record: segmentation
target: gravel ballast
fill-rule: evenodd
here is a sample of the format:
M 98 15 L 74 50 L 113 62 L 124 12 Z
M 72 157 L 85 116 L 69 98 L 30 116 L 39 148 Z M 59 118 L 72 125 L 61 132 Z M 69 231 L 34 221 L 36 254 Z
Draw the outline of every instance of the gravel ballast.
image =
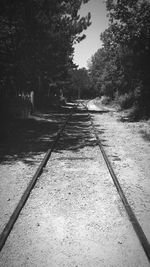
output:
M 35 266 L 49 266 L 84 267 L 119 266 L 144 267 L 149 266 L 148 261 L 130 222 L 108 171 L 96 141 L 87 113 L 80 109 L 74 113 L 72 120 L 68 123 L 67 127 L 49 161 L 31 194 L 14 227 L 0 255 L 0 266 L 6 267 Z M 130 162 L 128 159 L 128 164 L 132 163 L 131 168 L 127 169 L 123 155 L 127 153 L 124 147 L 126 135 L 128 139 L 127 143 L 133 153 L 131 145 L 133 141 L 132 134 L 129 129 L 124 128 L 124 124 L 117 121 L 116 117 L 107 112 L 99 114 L 92 114 L 94 122 L 108 154 L 111 160 L 117 157 L 113 164 L 122 185 L 147 234 L 149 229 L 146 223 L 148 216 L 144 221 L 143 216 L 148 208 L 148 190 L 143 178 L 142 183 L 139 169 L 139 165 L 136 165 L 136 175 L 131 179 L 134 173 L 133 168 L 137 162 L 131 157 Z M 144 196 L 142 200 L 137 189 L 139 184 L 140 191 L 144 190 Z M 2 207 L 8 209 L 5 203 Z M 123 177 L 121 176 L 123 169 L 120 168 L 124 168 Z M 12 195 L 15 191 L 12 187 Z

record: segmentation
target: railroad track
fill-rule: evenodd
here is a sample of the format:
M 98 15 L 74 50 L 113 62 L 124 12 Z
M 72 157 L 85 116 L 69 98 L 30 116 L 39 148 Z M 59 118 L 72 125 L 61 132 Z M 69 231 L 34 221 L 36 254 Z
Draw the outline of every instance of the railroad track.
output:
M 98 135 L 96 128 L 94 124 L 91 116 L 89 111 L 88 110 L 87 105 L 81 103 L 86 109 L 88 113 L 89 119 L 91 122 L 92 127 L 94 131 L 97 142 L 98 145 L 105 161 L 107 167 L 111 176 L 115 186 L 117 190 L 125 209 L 130 221 L 131 221 L 132 225 L 141 244 L 147 257 L 149 262 L 150 262 L 150 245 L 148 240 L 137 218 L 126 197 L 124 193 L 116 175 L 113 168 L 111 163 L 106 153 Z
M 97 145 L 98 145 L 105 161 L 107 167 L 117 190 L 124 206 L 130 221 L 131 221 L 132 225 L 141 244 L 147 257 L 149 262 L 150 262 L 150 245 L 144 232 L 133 211 L 129 204 L 127 199 L 122 189 L 113 169 L 111 164 L 103 147 L 100 140 L 95 126 L 89 111 L 88 112 L 87 108 L 85 104 L 81 102 L 82 103 L 78 103 L 83 106 L 86 111 L 87 111 L 89 120 L 94 131 L 95 136 L 97 141 Z M 58 132 L 54 141 L 51 148 L 49 149 L 48 150 L 43 159 L 36 172 L 32 178 L 31 181 L 22 196 L 17 206 L 14 211 L 0 236 L 0 249 L 1 251 L 4 246 L 6 241 L 14 225 L 18 218 L 20 213 L 29 197 L 31 192 L 35 185 L 37 180 L 40 176 L 49 159 L 59 140 L 61 135 L 72 116 L 74 108 L 76 108 L 76 105 L 71 111 L 66 120 Z
M 74 106 L 71 110 L 70 114 L 67 117 L 60 129 L 59 129 L 53 142 L 51 148 L 48 149 L 44 157 L 41 162 L 32 178 L 22 196 L 16 207 L 13 212 L 9 220 L 6 224 L 1 234 L 0 235 L 0 251 L 2 250 L 9 235 L 14 225 L 18 218 L 20 213 L 28 199 L 32 190 L 34 187 L 36 183 L 38 178 L 39 178 L 43 171 L 43 169 L 46 165 L 51 156 L 51 155 L 57 144 L 59 139 L 67 124 L 70 119 L 71 119 L 72 115 L 73 112 L 76 107 L 76 105 L 74 105 Z

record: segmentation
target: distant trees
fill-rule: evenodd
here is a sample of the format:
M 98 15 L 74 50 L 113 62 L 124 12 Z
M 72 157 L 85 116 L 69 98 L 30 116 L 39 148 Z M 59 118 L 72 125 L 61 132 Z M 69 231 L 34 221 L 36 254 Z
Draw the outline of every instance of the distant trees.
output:
M 94 85 L 100 93 L 98 94 L 103 94 L 113 98 L 121 99 L 122 102 L 122 106 L 127 107 L 133 105 L 133 104 L 137 106 L 146 114 L 150 113 L 149 98 L 150 100 L 150 77 L 149 73 L 150 65 L 150 2 L 147 0 L 134 0 L 130 1 L 124 0 L 125 1 L 117 0 L 107 0 L 106 5 L 109 17 L 109 26 L 101 35 L 101 39 L 103 42 L 103 48 L 99 49 L 91 59 L 91 62 L 89 68 Z
M 75 69 L 70 71 L 70 84 L 68 92 L 68 96 L 71 95 L 73 99 L 87 98 L 92 96 L 92 92 L 93 93 L 91 89 L 91 82 L 87 69 L 83 68 L 79 68 L 81 69 Z
M 81 32 L 90 25 L 90 13 L 85 17 L 80 18 L 78 11 L 81 5 L 82 4 L 88 2 L 88 0 L 25 0 L 1 0 L 0 19 L 0 66 L 1 70 L 0 77 L 0 95 L 17 95 L 21 91 L 29 91 L 34 90 L 39 99 L 41 95 L 48 94 L 52 85 L 63 82 L 67 79 L 68 70 L 75 67 L 73 64 L 73 44 L 80 41 L 86 37 Z

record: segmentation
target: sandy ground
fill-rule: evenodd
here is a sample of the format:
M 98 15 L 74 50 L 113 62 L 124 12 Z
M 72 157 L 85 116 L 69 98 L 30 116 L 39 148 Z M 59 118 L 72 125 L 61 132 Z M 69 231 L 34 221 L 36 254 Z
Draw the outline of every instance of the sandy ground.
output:
M 122 266 L 141 267 L 150 266 L 123 207 L 122 203 L 114 186 L 98 147 L 86 112 L 82 110 L 75 112 L 50 160 L 32 192 L 13 229 L 0 255 L 0 266 L 7 267 L 34 266 L 45 267 L 49 266 L 84 267 Z M 148 172 L 150 165 L 150 158 L 149 143 L 142 138 L 139 128 L 127 122 L 121 122 L 119 115 L 116 111 L 111 110 L 108 112 L 92 113 L 92 117 L 108 155 L 114 167 L 121 184 L 148 238 L 150 241 L 150 230 L 148 222 L 150 218 L 150 183 Z M 19 157 L 14 161 L 5 160 L 0 167 L 1 178 L 0 183 L 1 192 L 0 203 L 1 229 L 3 228 L 26 185 L 44 153 L 43 149 L 39 148 L 38 154 L 31 155 L 35 163 L 30 165 L 24 159 L 30 159 L 30 153 L 24 155 L 24 158 Z M 48 138 L 47 127 L 46 132 L 42 132 L 38 139 L 42 141 Z M 95 107 L 94 102 L 91 102 L 89 108 L 99 111 L 104 108 L 99 106 Z M 48 115 L 43 117 L 51 123 L 57 119 Z M 54 131 L 49 131 L 50 138 L 54 135 Z
M 115 172 L 122 187 L 145 233 L 150 243 L 150 175 L 150 144 L 149 140 L 145 138 L 146 133 L 149 133 L 150 129 L 150 123 L 145 121 L 135 122 L 129 122 L 126 120 L 122 121 L 123 116 L 125 116 L 125 112 L 119 113 L 112 109 L 109 109 L 109 112 L 103 112 L 93 117 L 94 124 L 96 124 L 100 139 L 115 170 Z M 103 110 L 103 105 L 96 105 L 98 106 Z

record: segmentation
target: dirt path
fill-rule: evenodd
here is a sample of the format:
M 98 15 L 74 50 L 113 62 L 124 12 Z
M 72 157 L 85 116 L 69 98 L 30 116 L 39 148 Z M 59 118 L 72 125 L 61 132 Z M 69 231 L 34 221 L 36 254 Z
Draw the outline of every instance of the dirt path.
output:
M 148 128 L 148 125 L 144 124 L 144 122 L 122 122 L 120 114 L 114 110 L 109 110 L 109 112 L 102 112 L 99 114 L 93 116 L 93 121 L 97 126 L 97 130 L 101 139 L 108 156 L 114 168 L 120 183 L 140 223 L 150 243 L 150 176 L 150 142 L 145 140 L 142 135 L 143 130 Z M 99 106 L 101 110 L 104 108 Z
M 131 224 L 128 219 L 104 162 L 96 142 L 87 114 L 81 110 L 75 113 L 51 158 L 31 195 L 1 253 L 0 258 L 0 266 L 7 267 L 33 266 L 54 267 L 60 266 L 73 267 L 92 267 L 115 266 L 143 267 L 150 266 L 135 234 Z M 148 232 L 148 224 L 144 223 L 147 219 L 142 221 L 143 206 L 141 204 L 147 205 L 144 214 L 148 208 L 148 181 L 145 177 L 141 186 L 140 182 L 141 176 L 136 180 L 137 175 L 130 179 L 133 173 L 133 164 L 128 170 L 126 166 L 134 162 L 134 168 L 136 163 L 132 157 L 128 162 L 123 169 L 128 171 L 128 176 L 121 178 L 121 159 L 125 160 L 124 155 L 126 151 L 124 147 L 126 134 L 126 129 L 128 138 L 126 143 L 130 146 L 129 141 L 134 144 L 129 129 L 124 128 L 124 124 L 116 120 L 111 113 L 102 113 L 100 114 L 92 115 L 100 135 L 109 154 L 113 162 L 120 179 L 123 179 L 124 188 L 131 202 L 135 203 L 137 214 L 139 211 L 139 217 L 145 228 Z M 148 151 L 144 149 L 143 164 L 144 168 L 144 161 L 148 159 Z M 138 201 L 139 191 L 143 192 L 144 189 L 144 197 L 141 202 L 141 194 Z M 133 193 L 137 197 L 132 199 Z M 138 193 L 135 192 L 140 185 Z M 117 137 L 121 132 L 122 136 Z M 110 139 L 114 141 L 112 145 Z M 132 148 L 129 149 L 133 152 Z
M 37 113 L 28 120 L 19 120 L 13 121 L 12 126 L 10 125 L 8 133 L 9 134 L 5 133 L 6 137 L 4 140 L 0 140 L 0 158 L 1 162 L 0 167 L 0 232 L 4 227 L 4 226 L 10 217 L 13 211 L 21 197 L 28 184 L 35 172 L 37 168 L 44 156 L 47 150 L 51 145 L 54 139 L 59 127 L 63 122 L 68 112 L 67 107 L 66 110 L 54 111 L 49 112 L 51 113 Z

